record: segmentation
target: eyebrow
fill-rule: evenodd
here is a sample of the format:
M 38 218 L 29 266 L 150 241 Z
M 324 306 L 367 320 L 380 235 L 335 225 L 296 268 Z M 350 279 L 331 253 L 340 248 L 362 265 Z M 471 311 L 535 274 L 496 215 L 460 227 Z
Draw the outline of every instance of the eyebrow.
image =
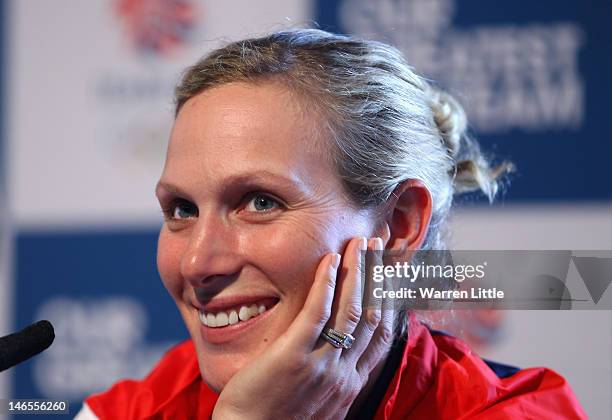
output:
M 301 192 L 306 192 L 307 190 L 302 182 L 298 180 L 289 178 L 283 175 L 266 170 L 256 170 L 258 171 L 253 171 L 236 174 L 227 177 L 222 181 L 223 183 L 222 193 L 236 185 L 247 183 L 259 183 L 268 184 L 268 181 L 272 180 L 275 182 L 282 184 L 282 186 L 296 188 Z M 164 189 L 169 192 L 177 196 L 188 198 L 190 195 L 180 187 L 172 183 L 161 180 L 157 183 L 155 190 L 157 196 L 160 189 Z
M 157 184 L 155 188 L 155 195 L 159 197 L 161 190 L 165 190 L 170 193 L 174 195 L 184 197 L 186 197 L 190 196 L 179 187 L 171 183 L 165 182 L 160 180 Z

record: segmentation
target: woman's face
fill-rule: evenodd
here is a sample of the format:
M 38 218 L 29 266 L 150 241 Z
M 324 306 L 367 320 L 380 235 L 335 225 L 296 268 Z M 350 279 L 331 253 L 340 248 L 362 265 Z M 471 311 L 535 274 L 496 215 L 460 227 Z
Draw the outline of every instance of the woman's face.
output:
M 164 170 L 156 192 L 167 218 L 160 232 L 158 248 L 158 267 L 165 286 L 177 304 L 195 345 L 202 377 L 213 389 L 220 391 L 232 376 L 286 330 L 302 308 L 312 283 L 316 267 L 325 253 L 342 251 L 350 238 L 357 236 L 373 236 L 374 222 L 369 212 L 354 210 L 346 200 L 339 177 L 330 161 L 316 116 L 308 111 L 307 106 L 280 84 L 268 83 L 258 85 L 231 83 L 207 90 L 190 99 L 182 108 L 174 124 Z

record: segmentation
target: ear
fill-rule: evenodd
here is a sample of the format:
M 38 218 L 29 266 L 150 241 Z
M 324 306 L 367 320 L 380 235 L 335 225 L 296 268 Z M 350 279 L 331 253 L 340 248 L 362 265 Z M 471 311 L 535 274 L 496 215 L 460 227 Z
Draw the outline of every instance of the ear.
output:
M 385 249 L 405 261 L 409 261 L 412 257 L 413 253 L 421 247 L 425 239 L 431 218 L 432 208 L 432 201 L 430 193 L 421 180 L 410 179 L 401 183 L 391 195 L 387 204 L 387 209 L 382 239 L 385 244 Z

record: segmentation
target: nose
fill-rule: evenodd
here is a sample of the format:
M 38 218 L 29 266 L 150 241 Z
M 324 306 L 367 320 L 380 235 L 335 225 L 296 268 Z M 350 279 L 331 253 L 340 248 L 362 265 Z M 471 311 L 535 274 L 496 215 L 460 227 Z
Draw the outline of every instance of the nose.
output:
M 180 267 L 181 275 L 195 287 L 202 287 L 208 285 L 221 278 L 227 279 L 240 271 L 244 260 L 239 251 L 239 241 L 237 232 L 220 218 L 212 214 L 200 214 L 197 222 L 192 230 L 188 244 L 182 256 Z

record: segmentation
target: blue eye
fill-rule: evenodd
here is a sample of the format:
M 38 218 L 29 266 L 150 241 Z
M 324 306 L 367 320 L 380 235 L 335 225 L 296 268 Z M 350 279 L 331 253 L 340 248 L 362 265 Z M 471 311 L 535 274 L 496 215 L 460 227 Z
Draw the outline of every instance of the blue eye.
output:
M 183 200 L 178 200 L 170 206 L 171 207 L 164 212 L 167 218 L 171 220 L 182 220 L 197 217 L 198 213 L 197 207 L 193 204 L 187 201 Z
M 278 201 L 267 195 L 263 194 L 257 194 L 252 196 L 247 205 L 246 208 L 247 211 L 262 212 L 268 212 L 281 207 Z

